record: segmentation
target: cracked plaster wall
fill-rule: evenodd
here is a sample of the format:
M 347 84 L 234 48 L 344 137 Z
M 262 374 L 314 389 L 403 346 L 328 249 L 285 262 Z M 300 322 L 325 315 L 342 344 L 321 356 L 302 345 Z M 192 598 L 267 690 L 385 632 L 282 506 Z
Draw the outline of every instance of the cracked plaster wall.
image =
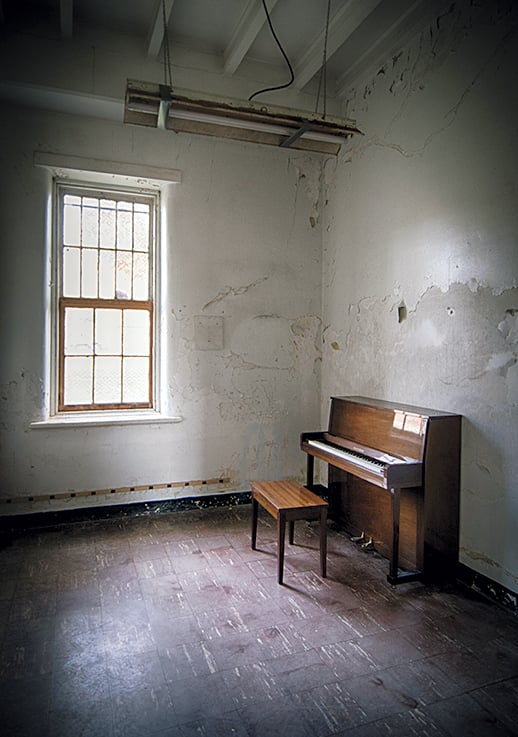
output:
M 366 133 L 321 167 L 316 158 L 259 147 L 161 133 L 71 116 L 10 108 L 1 116 L 3 192 L 1 197 L 3 350 L 0 359 L 1 496 L 14 498 L 56 492 L 229 475 L 235 489 L 260 476 L 303 476 L 304 461 L 298 449 L 298 432 L 326 425 L 331 394 L 364 394 L 456 411 L 464 415 L 462 480 L 461 561 L 516 591 L 518 587 L 516 449 L 517 365 L 517 252 L 516 3 L 463 0 L 447 6 L 441 18 L 350 94 L 345 110 Z M 33 150 L 180 168 L 184 182 L 164 195 L 168 227 L 168 293 L 163 319 L 168 359 L 166 398 L 168 409 L 185 417 L 178 425 L 30 430 L 45 401 L 43 343 L 48 175 L 32 166 Z M 55 42 L 14 38 L 2 47 L 13 79 L 110 95 L 122 87 L 127 76 L 156 78 L 156 70 L 144 75 L 136 49 L 110 45 L 109 63 L 87 73 L 89 44 L 66 46 L 79 55 L 64 62 Z M 204 318 L 221 318 L 223 348 L 203 351 L 196 328 Z M 196 88 L 211 70 L 191 72 L 184 64 L 180 85 Z M 147 498 L 141 493 L 116 498 L 118 502 Z M 127 58 L 140 73 L 128 75 Z M 321 358 L 323 362 L 321 404 L 319 398 Z M 35 503 L 31 509 L 47 509 L 48 503 Z
M 11 511 L 26 511 L 87 504 L 88 500 L 17 502 L 21 497 L 179 481 L 230 477 L 229 489 L 249 489 L 250 479 L 301 476 L 305 459 L 299 448 L 300 432 L 318 423 L 321 344 L 321 229 L 318 221 L 321 163 L 318 157 L 205 138 L 176 135 L 103 121 L 10 107 L 1 117 L 2 139 L 9 142 L 0 153 L 4 184 L 2 199 L 2 315 L 5 334 L 1 359 L 1 497 L 14 499 Z M 34 150 L 175 168 L 182 171 L 182 184 L 168 186 L 163 196 L 164 217 L 167 221 L 167 289 L 161 314 L 167 358 L 165 402 L 170 413 L 183 416 L 178 424 L 30 429 L 31 420 L 40 419 L 45 401 L 44 363 L 46 232 L 51 175 L 32 164 Z M 138 492 L 92 499 L 91 503 L 116 503 L 187 493 L 179 490 L 157 493 Z
M 366 134 L 326 165 L 323 223 L 323 314 L 322 423 L 327 424 L 329 397 L 335 394 L 361 394 L 457 412 L 463 415 L 461 502 L 461 561 L 514 591 L 518 591 L 518 475 L 516 448 L 518 409 L 518 285 L 517 130 L 518 6 L 511 2 L 467 2 L 453 2 L 439 19 L 373 76 L 351 93 L 346 110 Z

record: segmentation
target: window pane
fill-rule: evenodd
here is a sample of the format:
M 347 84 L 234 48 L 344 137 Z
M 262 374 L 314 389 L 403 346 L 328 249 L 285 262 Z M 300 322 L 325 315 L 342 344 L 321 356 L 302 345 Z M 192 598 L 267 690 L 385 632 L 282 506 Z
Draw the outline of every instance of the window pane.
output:
M 131 250 L 132 248 L 132 215 L 131 211 L 128 211 L 126 207 L 129 203 L 118 203 L 117 220 L 117 248 Z
M 134 249 L 140 251 L 148 251 L 149 247 L 149 215 L 147 205 L 145 212 L 135 212 L 134 219 Z M 137 204 L 134 209 L 137 209 Z
M 60 298 L 64 298 L 63 335 L 63 355 L 60 359 L 64 374 L 60 379 L 62 408 L 72 409 L 77 405 L 88 408 L 108 405 L 149 404 L 152 369 L 151 351 L 153 346 L 151 332 L 152 310 L 137 309 L 139 303 L 152 299 L 151 256 L 154 245 L 153 218 L 155 214 L 155 200 L 151 196 L 135 203 L 132 194 L 109 192 L 60 184 L 61 200 L 61 291 Z M 130 308 L 110 300 L 136 300 Z M 81 307 L 83 299 L 89 302 L 88 306 Z M 67 297 L 74 305 L 68 306 Z
M 93 354 L 93 309 L 87 308 L 66 308 L 65 312 L 64 329 L 65 356 L 73 355 L 77 356 Z
M 115 253 L 112 251 L 107 251 L 101 250 L 99 255 L 100 259 L 99 270 L 99 297 L 105 299 L 111 299 L 115 298 Z
M 133 299 L 142 300 L 147 300 L 149 296 L 149 278 L 148 255 L 143 253 L 133 253 Z
M 95 351 L 96 355 L 121 355 L 121 340 L 122 310 L 116 309 L 96 309 L 95 330 Z
M 67 204 L 69 200 L 77 200 L 80 198 L 73 198 L 65 197 L 65 201 L 63 215 L 63 241 L 65 245 L 80 245 L 81 241 L 81 209 L 77 205 Z
M 81 296 L 87 298 L 93 298 L 97 297 L 97 277 L 98 255 L 98 251 L 93 249 L 82 249 L 82 262 L 81 285 Z
M 124 310 L 124 327 L 123 354 L 126 356 L 148 356 L 149 352 L 150 312 L 142 310 Z
M 114 207 L 110 209 L 102 207 L 100 211 L 100 247 L 114 249 L 116 240 L 116 219 Z
M 92 400 L 92 393 L 93 359 L 90 357 L 66 357 L 65 362 L 64 385 L 64 405 L 85 404 L 91 404 Z
M 147 358 L 123 358 L 123 402 L 140 403 L 149 402 L 149 362 Z
M 120 299 L 131 299 L 131 282 L 132 260 L 132 253 L 118 251 L 116 265 L 117 269 L 116 278 L 116 297 Z
M 83 246 L 98 247 L 99 212 L 97 200 L 92 198 L 84 198 L 84 200 L 82 230 L 82 242 Z M 85 206 L 87 202 L 89 206 Z
M 64 249 L 63 260 L 63 296 L 70 297 L 80 297 L 80 248 L 73 248 L 67 247 Z
M 81 205 L 81 198 L 79 195 L 65 194 L 63 199 L 65 204 L 69 205 L 67 204 Z
M 94 402 L 97 404 L 116 404 L 121 402 L 121 358 L 117 357 L 97 356 L 95 362 Z

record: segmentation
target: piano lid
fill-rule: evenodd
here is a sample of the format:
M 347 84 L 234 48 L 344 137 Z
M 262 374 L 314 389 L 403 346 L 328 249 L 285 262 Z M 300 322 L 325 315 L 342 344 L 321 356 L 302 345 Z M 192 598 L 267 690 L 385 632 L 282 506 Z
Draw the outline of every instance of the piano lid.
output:
M 386 401 L 354 396 L 355 397 L 331 397 L 329 432 L 362 445 L 422 462 L 429 416 L 442 414 L 434 410 L 428 410 L 409 405 L 398 404 Z

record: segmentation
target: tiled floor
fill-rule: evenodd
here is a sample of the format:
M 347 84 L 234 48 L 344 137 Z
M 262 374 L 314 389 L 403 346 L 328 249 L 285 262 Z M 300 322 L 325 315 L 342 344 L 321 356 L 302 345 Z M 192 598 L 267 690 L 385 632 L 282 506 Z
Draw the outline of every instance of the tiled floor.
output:
M 366 737 L 418 735 L 493 736 L 518 734 L 518 622 L 515 616 L 462 591 L 440 592 L 415 583 L 393 589 L 386 583 L 387 562 L 362 550 L 331 528 L 329 534 L 328 579 L 318 577 L 318 525 L 297 522 L 294 547 L 287 546 L 284 587 L 276 584 L 275 530 L 273 521 L 261 511 L 257 552 L 250 549 L 248 504 L 229 509 L 221 508 L 71 525 L 19 535 L 0 551 L 1 587 L 0 732 L 6 736 L 206 737 L 324 737 L 331 735 Z

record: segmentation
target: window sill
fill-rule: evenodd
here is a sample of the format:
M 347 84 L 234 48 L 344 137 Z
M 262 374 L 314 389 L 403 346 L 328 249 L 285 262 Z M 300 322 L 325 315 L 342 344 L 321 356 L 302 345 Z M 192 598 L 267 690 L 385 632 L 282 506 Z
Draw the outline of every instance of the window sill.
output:
M 184 419 L 180 416 L 169 416 L 151 411 L 123 411 L 119 412 L 113 411 L 101 411 L 103 412 L 79 413 L 65 413 L 42 420 L 33 421 L 30 425 L 30 429 L 46 429 L 51 428 L 129 425 L 154 424 L 163 424 L 178 423 Z

